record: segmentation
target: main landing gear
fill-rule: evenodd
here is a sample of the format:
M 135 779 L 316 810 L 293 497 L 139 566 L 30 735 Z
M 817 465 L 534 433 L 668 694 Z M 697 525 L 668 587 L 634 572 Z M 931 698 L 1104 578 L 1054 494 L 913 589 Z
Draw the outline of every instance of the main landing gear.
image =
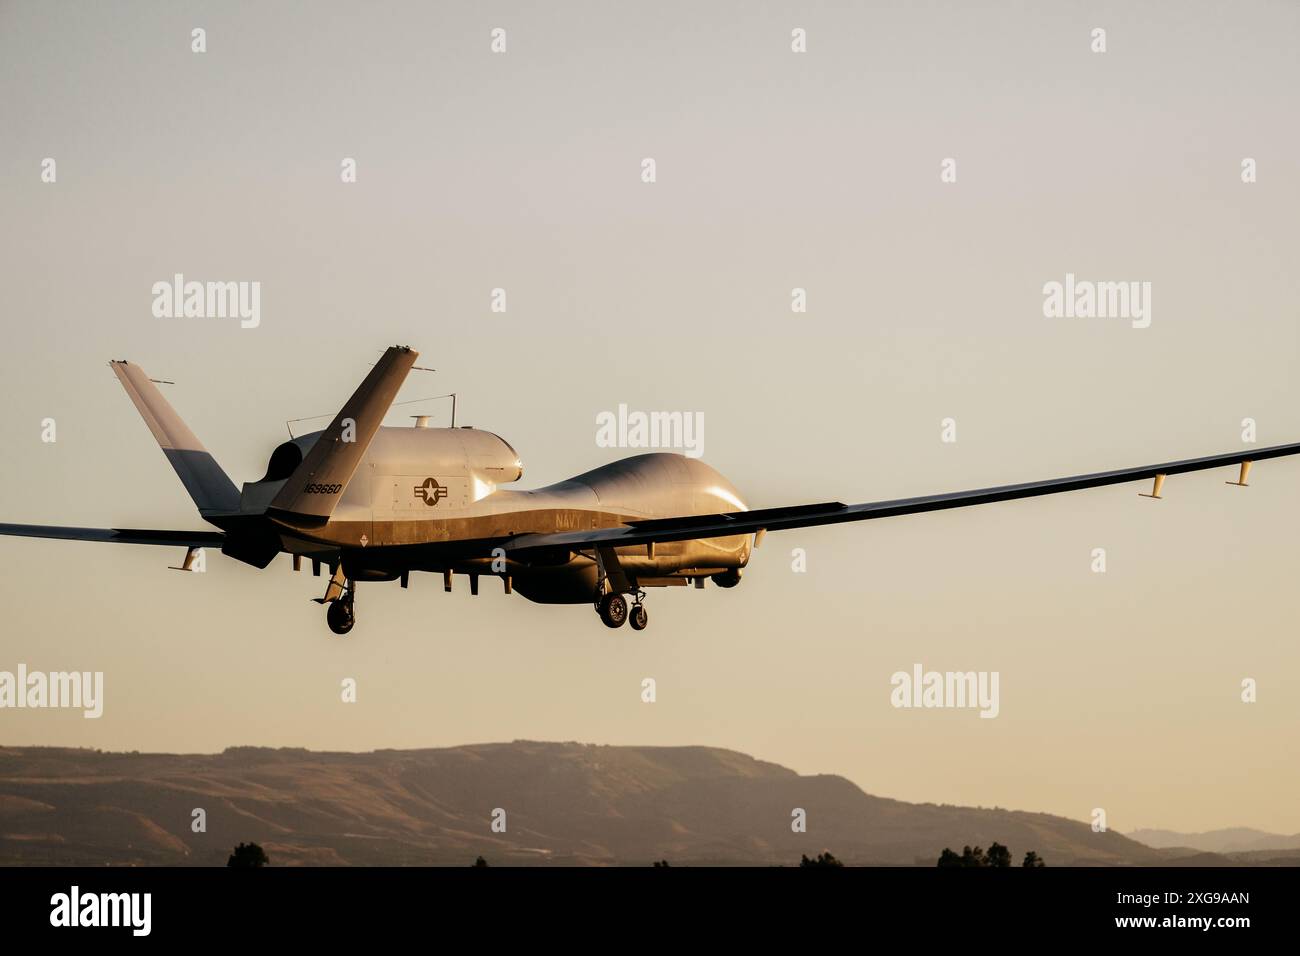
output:
M 626 622 L 628 615 L 628 609 L 626 601 L 622 595 L 617 593 L 610 593 L 602 596 L 597 605 L 597 610 L 603 622 L 610 628 L 619 628 Z
M 630 621 L 632 628 L 638 631 L 644 630 L 648 623 L 648 614 L 643 604 L 645 592 L 638 589 L 633 596 L 633 604 L 630 610 L 626 599 L 622 594 L 615 592 L 602 594 L 598 592 L 595 603 L 596 609 L 602 621 L 610 628 L 619 628 L 626 622 Z
M 643 604 L 646 593 L 638 587 L 635 579 L 624 571 L 613 548 L 596 548 L 593 556 L 597 567 L 597 578 L 594 595 L 594 607 L 606 627 L 617 629 L 630 619 L 634 630 L 643 631 L 648 623 L 648 615 Z M 632 598 L 633 604 L 630 611 L 624 593 Z

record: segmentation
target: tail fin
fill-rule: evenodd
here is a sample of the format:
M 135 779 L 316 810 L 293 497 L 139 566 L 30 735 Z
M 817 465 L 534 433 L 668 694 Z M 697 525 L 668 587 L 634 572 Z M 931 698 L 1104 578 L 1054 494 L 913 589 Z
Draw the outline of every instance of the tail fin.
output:
M 176 472 L 202 515 L 239 511 L 240 495 L 234 484 L 186 425 L 141 368 L 126 361 L 111 361 L 110 365 Z
M 328 520 L 418 355 L 408 347 L 389 348 L 311 448 L 271 503 L 271 509 L 316 523 L 322 523 Z

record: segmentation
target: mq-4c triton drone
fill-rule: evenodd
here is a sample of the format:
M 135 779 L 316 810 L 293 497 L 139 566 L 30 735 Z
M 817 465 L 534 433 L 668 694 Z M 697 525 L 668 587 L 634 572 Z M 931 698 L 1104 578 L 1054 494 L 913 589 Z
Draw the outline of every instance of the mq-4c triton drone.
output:
M 322 599 L 331 631 L 345 635 L 353 627 L 358 582 L 399 580 L 405 588 L 411 571 L 442 572 L 447 591 L 456 573 L 466 575 L 476 595 L 480 576 L 491 575 L 535 603 L 593 603 L 604 624 L 616 629 L 629 619 L 636 630 L 646 628 L 645 588 L 693 584 L 734 587 L 765 532 L 903 515 L 1065 492 L 1152 478 L 1151 497 L 1158 498 L 1166 475 L 1239 465 L 1236 485 L 1245 486 L 1251 462 L 1300 453 L 1299 443 L 1086 475 L 924 497 L 851 505 L 835 502 L 750 510 L 729 480 L 699 460 L 665 452 L 632 456 L 538 490 L 501 489 L 522 476 L 522 465 L 513 447 L 492 432 L 466 428 L 383 427 L 381 422 L 418 355 L 407 347 L 391 347 L 325 429 L 288 440 L 273 451 L 264 477 L 239 491 L 140 368 L 123 360 L 110 364 L 204 518 L 220 531 L 108 529 L 0 524 L 4 535 L 187 547 L 183 569 L 191 569 L 199 549 L 207 547 L 261 569 L 282 552 L 291 553 L 296 570 L 307 557 L 318 575 L 323 563 L 333 572 Z

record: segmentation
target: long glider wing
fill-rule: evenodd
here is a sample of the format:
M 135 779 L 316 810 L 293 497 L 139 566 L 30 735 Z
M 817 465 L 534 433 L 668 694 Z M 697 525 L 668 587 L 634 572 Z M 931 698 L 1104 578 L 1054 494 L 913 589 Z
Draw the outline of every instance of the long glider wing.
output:
M 1242 483 L 1251 463 L 1300 453 L 1300 442 L 1264 448 L 1077 476 L 944 494 L 851 505 L 834 502 L 769 509 L 633 521 L 618 527 L 569 532 L 519 535 L 504 545 L 507 551 L 521 552 L 536 548 L 560 548 L 615 547 L 783 530 L 929 512 L 1075 491 L 1140 480 L 1155 480 L 1155 497 L 1165 476 L 1231 466 L 1241 467 L 1237 483 Z
M 226 538 L 222 532 L 130 529 L 113 529 L 15 524 L 2 523 L 0 527 L 0 535 L 56 539 L 168 546 L 199 547 L 220 547 Z

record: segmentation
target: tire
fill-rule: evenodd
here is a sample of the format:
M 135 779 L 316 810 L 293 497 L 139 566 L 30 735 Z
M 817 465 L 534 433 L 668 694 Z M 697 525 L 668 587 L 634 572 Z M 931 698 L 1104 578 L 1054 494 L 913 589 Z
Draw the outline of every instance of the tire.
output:
M 643 605 L 635 605 L 631 610 L 629 616 L 629 622 L 633 630 L 640 631 L 644 630 L 648 623 L 648 613 Z
M 599 612 L 602 621 L 610 628 L 619 628 L 626 622 L 628 615 L 627 603 L 621 594 L 613 593 L 607 595 L 602 599 Z
M 352 608 L 342 601 L 335 601 L 330 603 L 327 609 L 327 623 L 332 632 L 341 636 L 349 633 L 355 622 Z

